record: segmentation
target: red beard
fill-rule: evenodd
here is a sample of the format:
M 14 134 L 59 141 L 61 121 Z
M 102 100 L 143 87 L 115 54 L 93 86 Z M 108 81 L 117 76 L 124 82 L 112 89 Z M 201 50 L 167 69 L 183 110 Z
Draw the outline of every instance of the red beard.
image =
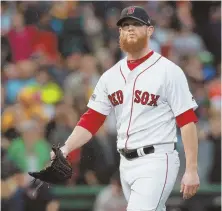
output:
M 142 36 L 140 37 L 135 41 L 128 42 L 127 40 L 127 36 L 120 35 L 119 40 L 119 42 L 121 50 L 127 53 L 131 53 L 138 52 L 147 46 L 148 40 L 147 35 Z

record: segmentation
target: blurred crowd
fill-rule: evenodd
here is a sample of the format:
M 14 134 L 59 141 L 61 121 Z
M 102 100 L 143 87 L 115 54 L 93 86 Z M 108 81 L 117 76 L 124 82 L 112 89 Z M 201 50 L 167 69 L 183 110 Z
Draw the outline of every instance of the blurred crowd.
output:
M 87 109 L 86 105 L 101 74 L 125 56 L 119 49 L 118 41 L 119 37 L 116 23 L 123 7 L 130 5 L 138 5 L 143 6 L 151 17 L 155 27 L 155 31 L 150 43 L 151 48 L 179 65 L 184 71 L 188 79 L 191 91 L 199 106 L 197 113 L 199 120 L 198 124 L 199 146 L 199 167 L 201 183 L 221 183 L 221 48 L 221 3 L 217 2 L 157 1 L 132 2 L 128 1 L 97 1 L 93 2 L 77 1 L 37 1 L 1 1 L 1 127 L 1 159 L 2 209 L 6 211 L 57 210 L 58 205 L 46 186 L 41 190 L 42 194 L 34 194 L 34 185 L 30 185 L 30 179 L 27 172 L 40 170 L 49 164 L 52 144 L 63 145 L 75 126 L 79 118 Z M 119 177 L 114 174 L 118 169 L 119 156 L 116 150 L 116 140 L 115 119 L 112 113 L 93 139 L 83 147 L 70 153 L 69 158 L 75 172 L 68 185 L 73 187 L 77 184 L 98 185 L 107 185 L 111 182 L 115 187 L 119 187 L 119 183 L 111 179 Z M 100 205 L 104 207 L 115 204 L 113 200 L 117 201 L 121 208 L 115 207 L 116 211 L 124 210 L 123 199 L 119 195 L 118 189 L 108 186 L 104 193 L 98 197 L 95 207 L 96 211 L 114 210 L 113 208 L 101 209 Z M 185 158 L 180 134 L 178 129 L 178 149 L 181 159 L 181 169 L 178 179 L 179 183 L 184 170 Z M 45 202 L 34 204 L 37 198 Z M 112 193 L 117 195 L 111 200 Z M 106 201 L 103 196 L 107 196 Z

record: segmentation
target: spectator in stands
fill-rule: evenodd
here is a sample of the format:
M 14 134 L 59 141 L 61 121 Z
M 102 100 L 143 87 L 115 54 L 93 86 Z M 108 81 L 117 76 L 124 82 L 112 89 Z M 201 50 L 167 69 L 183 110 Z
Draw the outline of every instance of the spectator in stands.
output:
M 6 79 L 4 84 L 5 86 L 6 97 L 6 101 L 9 105 L 15 103 L 19 93 L 23 88 L 29 85 L 33 85 L 35 82 L 34 75 L 37 69 L 37 67 L 35 63 L 30 60 L 23 60 L 25 61 L 21 61 L 16 64 L 9 64 L 5 66 L 3 70 L 4 70 L 5 79 Z
M 15 8 L 14 8 L 12 3 L 10 2 L 5 1 L 1 1 L 1 35 L 3 35 L 7 34 L 11 27 L 12 23 L 12 16 L 15 11 Z
M 64 21 L 63 30 L 60 36 L 59 47 L 60 45 L 60 52 L 66 57 L 70 55 L 77 48 L 82 50 L 80 51 L 86 53 L 90 52 L 90 44 L 89 40 L 84 32 L 83 27 L 83 18 L 81 8 L 75 7 L 73 7 L 69 14 L 68 18 Z
M 39 97 L 38 93 L 29 88 L 24 88 L 19 94 L 17 103 L 6 108 L 3 113 L 2 116 L 2 131 L 5 132 L 10 129 L 12 128 L 17 129 L 19 129 L 19 126 L 24 122 L 31 120 L 35 118 L 39 119 L 43 125 L 48 121 L 48 117 L 46 112 L 45 111 L 40 98 Z
M 42 126 L 39 122 L 32 120 L 31 121 L 27 121 L 22 123 L 20 123 L 19 130 L 21 134 L 21 137 L 14 140 L 12 142 L 8 149 L 7 154 L 8 158 L 13 161 L 16 165 L 20 169 L 25 172 L 32 171 L 38 171 L 42 169 L 47 165 L 50 160 L 50 148 L 43 136 L 43 124 Z
M 36 84 L 33 85 L 28 87 L 32 88 L 38 92 L 39 92 L 41 100 L 44 104 L 52 105 L 57 103 L 62 100 L 63 92 L 59 85 L 54 81 L 52 76 L 50 75 L 49 70 L 50 67 L 46 66 L 41 66 L 38 71 L 35 78 L 36 80 Z
M 98 66 L 96 58 L 91 55 L 84 55 L 81 60 L 80 66 L 78 71 L 76 71 L 71 74 L 67 78 L 64 83 L 65 85 L 65 96 L 66 102 L 73 102 L 77 100 L 78 102 L 79 98 L 85 98 L 85 100 L 88 100 L 91 95 L 93 90 L 99 79 Z
M 58 42 L 58 38 L 56 35 L 53 31 L 50 24 L 50 16 L 49 11 L 45 8 L 44 8 L 39 15 L 40 17 L 39 21 L 36 27 L 37 27 L 37 36 L 34 42 L 34 51 L 33 55 L 41 65 L 46 65 L 55 64 L 58 59 L 59 59 L 58 48 L 59 43 Z
M 1 36 L 1 67 L 3 67 L 11 61 L 12 57 L 11 52 L 11 48 L 8 40 L 6 36 Z M 3 82 L 5 78 L 3 78 L 2 80 Z
M 221 74 L 218 74 L 218 77 L 213 79 L 214 80 L 212 80 L 207 84 L 206 89 L 209 99 L 210 102 L 213 107 L 220 112 L 221 108 L 221 99 L 222 101 L 221 96 Z M 219 65 L 220 70 L 221 72 L 221 68 Z
M 118 171 L 113 175 L 112 176 L 110 184 L 103 190 L 98 195 L 94 204 L 94 211 L 125 211 L 127 206 L 127 204 L 123 194 L 121 186 L 120 179 L 119 171 Z
M 205 50 L 205 47 L 203 41 L 199 35 L 191 31 L 187 26 L 181 25 L 177 36 L 176 35 L 172 41 L 172 46 L 174 50 L 175 51 L 180 55 L 198 54 L 199 53 L 204 50 Z
M 25 188 L 24 195 L 24 199 L 23 197 L 24 204 L 24 208 L 22 211 L 46 211 L 59 211 L 59 202 L 56 200 L 51 192 L 51 188 L 49 188 L 47 184 L 42 185 L 40 189 L 36 192 L 36 188 L 39 184 L 39 181 L 35 183 L 36 184 L 30 183 L 29 186 Z
M 105 33 L 103 34 L 105 43 L 109 43 L 113 40 L 118 40 L 119 35 L 117 26 L 116 25 L 117 20 L 118 22 L 118 18 L 120 14 L 120 11 L 118 9 L 114 8 L 109 8 L 111 9 L 107 10 L 105 19 L 106 23 L 105 28 Z
M 39 15 L 40 19 L 39 17 L 39 23 L 38 21 L 37 28 L 41 31 L 52 31 L 52 28 L 50 24 L 51 17 L 50 16 L 49 10 L 48 9 L 50 8 L 45 7 L 47 8 L 42 8 L 41 13 Z
M 37 37 L 37 29 L 33 26 L 26 26 L 24 22 L 24 18 L 23 14 L 19 13 L 15 13 L 12 20 L 12 25 L 13 27 L 9 32 L 7 36 L 12 50 L 12 58 L 14 62 L 15 62 L 28 59 L 32 54 L 34 49 L 33 48 L 34 42 Z
M 1 150 L 1 171 L 2 169 L 1 176 L 1 207 L 3 211 L 15 211 L 13 210 L 20 211 L 24 211 L 24 201 L 23 201 L 25 182 L 25 176 L 24 172 L 15 165 L 12 161 L 8 159 L 7 154 L 7 148 L 4 144 L 4 148 L 2 145 Z M 3 136 L 2 141 L 2 143 L 6 141 L 4 137 Z
M 103 70 L 107 70 L 111 68 L 115 63 L 115 55 L 114 55 L 110 52 L 109 48 L 101 48 L 97 50 L 96 54 L 96 58 L 97 58 L 101 69 L 101 73 L 105 71 Z
M 209 118 L 210 126 L 210 130 L 207 135 L 208 140 L 212 142 L 213 144 L 213 162 L 212 167 L 210 171 L 209 178 L 209 182 L 215 184 L 221 184 L 221 118 L 221 114 L 219 110 L 213 107 L 210 110 L 210 120 Z
M 45 135 L 47 139 L 51 145 L 56 145 L 60 144 L 62 146 L 72 131 L 78 120 L 79 115 L 77 111 L 76 111 L 71 107 L 67 105 L 63 102 L 58 102 L 55 107 L 55 113 L 54 118 L 52 118 L 46 126 Z
M 92 51 L 92 52 L 96 52 L 98 48 L 102 47 L 104 44 L 103 34 L 102 32 L 103 26 L 101 22 L 97 17 L 95 14 L 94 7 L 91 5 L 93 4 L 86 4 L 83 9 L 84 19 L 84 24 L 83 29 L 84 27 L 84 33 L 90 38 L 90 42 L 89 44 Z

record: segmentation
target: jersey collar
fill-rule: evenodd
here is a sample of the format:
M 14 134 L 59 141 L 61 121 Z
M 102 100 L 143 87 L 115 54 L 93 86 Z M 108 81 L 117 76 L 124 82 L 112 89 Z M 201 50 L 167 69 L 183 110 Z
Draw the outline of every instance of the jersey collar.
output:
M 156 62 L 156 61 L 161 55 L 155 52 L 147 59 L 147 60 L 140 64 L 131 71 L 128 66 L 127 61 L 127 57 L 124 58 L 121 63 L 121 69 L 124 75 L 124 76 L 128 76 L 129 74 L 132 75 L 136 75 L 140 73 L 142 71 L 150 66 L 154 63 Z

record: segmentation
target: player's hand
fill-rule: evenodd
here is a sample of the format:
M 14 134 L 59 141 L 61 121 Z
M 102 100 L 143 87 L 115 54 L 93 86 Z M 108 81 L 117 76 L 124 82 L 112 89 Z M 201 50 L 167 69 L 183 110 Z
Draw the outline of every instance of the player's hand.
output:
M 181 187 L 180 192 L 184 193 L 183 194 L 183 199 L 188 199 L 195 195 L 200 185 L 199 177 L 197 171 L 194 171 L 190 172 L 186 171 L 182 179 L 181 183 Z
M 67 150 L 66 146 L 64 146 L 60 148 L 62 152 L 64 157 L 66 158 L 68 154 L 68 148 Z M 50 153 L 51 162 L 55 157 L 55 154 L 52 150 Z

